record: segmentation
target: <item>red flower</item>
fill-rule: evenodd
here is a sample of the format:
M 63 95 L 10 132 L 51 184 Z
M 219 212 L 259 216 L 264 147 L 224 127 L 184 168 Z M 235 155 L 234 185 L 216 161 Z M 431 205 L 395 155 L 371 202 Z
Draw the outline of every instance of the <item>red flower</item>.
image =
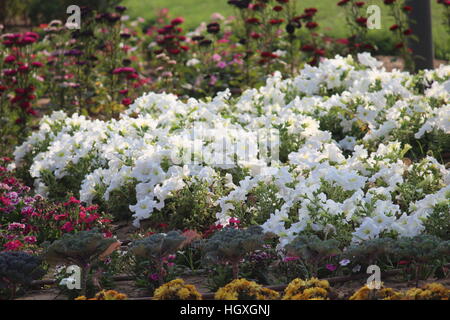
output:
M 4 62 L 7 63 L 11 63 L 15 61 L 16 61 L 16 56 L 12 55 L 7 55 L 9 56 L 5 57 Z
M 414 9 L 410 6 L 404 6 L 403 9 L 405 12 L 410 12 Z
M 181 51 L 180 49 L 176 48 L 170 48 L 169 47 L 168 52 L 173 55 L 178 55 Z
M 129 98 L 123 98 L 125 99 L 121 99 L 123 100 L 121 101 L 123 105 L 127 106 L 131 104 L 132 102 L 133 101 Z
M 283 10 L 283 7 L 281 6 L 277 6 L 273 7 L 273 10 L 277 12 L 279 12 Z
M 360 17 L 356 19 L 356 21 L 359 25 L 363 26 L 367 26 L 367 18 L 363 17 Z
M 266 58 L 273 59 L 278 57 L 277 55 L 271 52 L 261 52 L 261 57 Z
M 301 51 L 307 52 L 311 52 L 315 50 L 314 46 L 306 44 L 301 47 Z
M 260 24 L 260 20 L 257 18 L 248 18 L 247 20 L 246 18 L 246 23 L 256 25 Z
M 311 21 L 307 23 L 306 26 L 308 29 L 314 29 L 318 27 L 318 23 L 314 22 L 315 21 Z
M 365 2 L 361 1 L 357 2 L 354 4 L 358 7 L 361 7 L 365 5 Z
M 384 3 L 387 5 L 393 4 L 396 0 L 384 0 Z
M 61 231 L 62 230 L 66 232 L 70 232 L 74 230 L 73 226 L 71 222 L 67 222 L 61 227 Z
M 269 19 L 269 24 L 274 25 L 278 25 L 283 23 L 285 21 L 282 19 L 271 19 L 270 21 Z
M 315 52 L 316 55 L 320 56 L 324 56 L 326 51 L 323 49 L 316 49 Z
M 343 6 L 347 4 L 350 0 L 342 0 L 338 2 L 337 5 L 339 6 Z
M 14 240 L 7 242 L 4 246 L 6 249 L 6 251 L 11 251 L 21 249 L 19 248 L 23 247 L 23 243 L 18 240 Z
M 397 24 L 395 24 L 391 26 L 390 29 L 392 31 L 394 31 L 398 29 L 399 27 L 399 25 Z
M 43 66 L 44 65 L 40 62 L 35 61 L 30 64 L 34 67 L 37 67 L 38 68 Z
M 178 17 L 176 18 L 171 21 L 171 25 L 175 26 L 178 25 L 182 24 L 184 22 L 184 18 L 180 17 Z
M 411 30 L 410 28 L 406 30 L 402 33 L 405 35 L 411 35 L 413 33 L 412 28 Z
M 260 34 L 256 32 L 251 32 L 250 35 L 251 38 L 256 39 L 257 39 L 261 38 L 261 34 Z
M 35 236 L 26 236 L 24 239 L 24 241 L 30 244 L 33 244 L 37 242 L 37 240 Z
M 342 39 L 337 39 L 336 42 L 341 44 L 348 45 L 350 43 L 348 39 L 346 38 L 340 38 Z

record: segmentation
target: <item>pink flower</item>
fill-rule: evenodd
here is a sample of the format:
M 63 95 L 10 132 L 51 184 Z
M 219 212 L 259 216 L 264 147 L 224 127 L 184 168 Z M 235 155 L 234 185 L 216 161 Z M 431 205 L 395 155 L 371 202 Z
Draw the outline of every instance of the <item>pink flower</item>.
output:
M 24 239 L 24 241 L 30 244 L 33 244 L 37 242 L 37 240 L 35 236 L 26 236 Z
M 61 231 L 62 230 L 66 232 L 70 232 L 74 230 L 73 226 L 71 222 L 67 222 L 61 227 Z
M 9 242 L 8 242 L 3 246 L 5 247 L 7 251 L 11 251 L 16 250 L 22 247 L 23 247 L 23 243 L 18 240 L 14 240 Z
M 221 61 L 222 57 L 218 54 L 217 53 L 213 55 L 212 58 L 213 60 L 217 62 L 220 61 Z
M 284 262 L 288 262 L 295 261 L 299 259 L 299 257 L 293 256 L 286 256 L 283 260 Z
M 126 106 L 130 105 L 131 103 L 132 105 L 132 100 L 129 98 L 125 98 L 123 99 L 122 99 L 121 103 Z
M 9 223 L 8 230 L 24 229 L 25 229 L 25 224 L 17 223 L 11 223 L 10 225 Z
M 337 268 L 338 267 L 332 264 L 327 264 L 326 267 L 329 271 L 334 272 Z
M 227 64 L 225 63 L 227 62 L 221 61 L 219 63 L 218 61 L 217 67 L 221 69 L 222 69 L 226 68 Z
M 158 281 L 159 279 L 159 275 L 156 273 L 150 275 L 150 279 L 154 281 Z
M 239 224 L 240 222 L 241 221 L 233 217 L 231 219 L 230 217 L 229 223 L 232 224 Z

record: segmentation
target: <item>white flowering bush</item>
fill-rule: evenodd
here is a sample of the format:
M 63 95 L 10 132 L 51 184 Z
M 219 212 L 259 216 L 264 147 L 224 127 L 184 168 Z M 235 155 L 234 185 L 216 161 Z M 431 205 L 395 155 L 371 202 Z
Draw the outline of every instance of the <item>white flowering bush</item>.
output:
M 386 72 L 370 54 L 359 54 L 355 62 L 351 56 L 324 60 L 318 67 L 305 66 L 295 78 L 283 80 L 278 72 L 270 77 L 264 87 L 245 91 L 239 98 L 233 100 L 227 90 L 206 101 L 191 99 L 182 101 L 174 95 L 149 93 L 137 99 L 120 118 L 108 121 L 92 120 L 76 114 L 69 116 L 62 112 L 56 112 L 41 121 L 40 129 L 15 151 L 16 166 L 25 168 L 34 180 L 40 193 L 53 197 L 63 191 L 78 193 L 82 201 L 102 204 L 118 215 L 132 216 L 136 226 L 141 220 L 157 216 L 169 218 L 184 208 L 184 215 L 195 217 L 201 212 L 205 224 L 210 221 L 225 224 L 233 217 L 246 224 L 259 224 L 266 230 L 278 235 L 282 247 L 301 233 L 323 234 L 348 243 L 386 236 L 413 236 L 424 232 L 424 222 L 437 206 L 443 210 L 450 209 L 450 175 L 444 164 L 450 148 L 450 65 L 415 75 L 398 71 Z

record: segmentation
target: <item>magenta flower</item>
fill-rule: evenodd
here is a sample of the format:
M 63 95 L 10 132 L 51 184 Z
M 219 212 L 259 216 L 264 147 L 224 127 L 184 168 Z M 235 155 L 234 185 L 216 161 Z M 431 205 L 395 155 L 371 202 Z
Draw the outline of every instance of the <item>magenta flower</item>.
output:
M 288 262 L 295 261 L 299 259 L 299 257 L 295 256 L 286 256 L 283 260 L 284 262 Z
M 156 273 L 154 273 L 150 275 L 150 279 L 154 281 L 158 281 L 159 279 L 159 275 Z
M 337 268 L 338 267 L 332 264 L 327 264 L 326 267 L 329 271 L 334 272 Z
M 33 244 L 37 242 L 37 240 L 35 236 L 26 236 L 24 239 L 24 241 L 30 244 Z

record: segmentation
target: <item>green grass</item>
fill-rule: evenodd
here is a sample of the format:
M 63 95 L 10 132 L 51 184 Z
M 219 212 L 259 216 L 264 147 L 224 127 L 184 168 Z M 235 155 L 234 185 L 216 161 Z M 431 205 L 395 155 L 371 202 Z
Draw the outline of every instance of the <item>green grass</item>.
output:
M 201 22 L 209 20 L 212 14 L 217 12 L 226 17 L 236 13 L 235 9 L 227 4 L 227 0 L 124 0 L 123 4 L 129 8 L 128 14 L 133 17 L 140 17 L 151 19 L 155 17 L 158 9 L 168 8 L 172 17 L 182 16 L 186 19 L 185 28 L 192 29 L 199 25 Z M 345 37 L 347 34 L 343 9 L 336 6 L 337 0 L 293 0 L 298 2 L 298 8 L 316 7 L 318 10 L 317 20 L 321 26 L 321 32 L 334 37 Z M 449 52 L 449 43 L 445 28 L 443 24 L 443 15 L 440 7 L 435 0 L 432 0 L 433 30 L 433 36 L 436 47 L 436 57 L 442 57 Z M 393 20 L 389 16 L 385 6 L 381 4 L 382 12 L 382 30 L 372 30 L 368 33 L 382 46 L 386 43 L 386 39 L 389 35 L 389 26 L 393 24 Z M 381 0 L 370 0 L 366 3 L 373 4 L 380 4 Z

